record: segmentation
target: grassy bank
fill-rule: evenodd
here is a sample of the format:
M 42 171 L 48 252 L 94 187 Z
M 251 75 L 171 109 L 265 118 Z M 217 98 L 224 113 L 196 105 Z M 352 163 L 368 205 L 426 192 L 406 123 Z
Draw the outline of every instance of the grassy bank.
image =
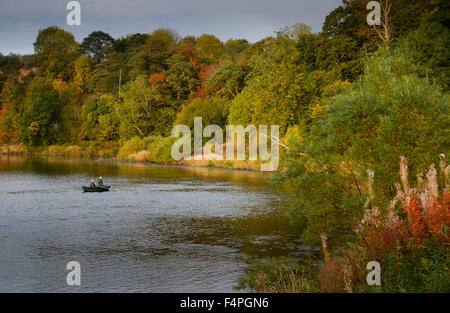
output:
M 21 144 L 15 145 L 6 145 L 0 146 L 0 155 L 18 155 L 41 156 L 55 156 L 71 158 L 89 157 L 90 158 L 115 158 L 119 149 L 119 142 L 113 142 L 103 143 L 97 142 L 86 142 L 78 144 L 73 144 L 53 145 L 42 147 L 31 148 Z
M 149 136 L 145 138 L 135 137 L 127 141 L 110 141 L 106 142 L 96 141 L 87 141 L 75 144 L 50 145 L 50 146 L 31 148 L 21 144 L 4 145 L 0 146 L 0 155 L 17 155 L 40 156 L 54 156 L 68 158 L 83 158 L 106 159 L 113 159 L 125 161 L 161 164 L 184 165 L 196 167 L 205 167 L 234 169 L 259 171 L 262 161 L 236 160 L 232 161 L 228 160 L 210 160 L 206 158 L 199 160 L 188 160 L 174 161 L 171 155 L 171 148 L 175 139 L 170 137 L 156 136 Z

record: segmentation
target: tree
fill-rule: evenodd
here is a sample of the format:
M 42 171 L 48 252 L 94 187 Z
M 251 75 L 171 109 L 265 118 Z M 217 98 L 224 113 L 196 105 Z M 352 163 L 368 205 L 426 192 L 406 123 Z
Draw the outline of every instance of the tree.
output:
M 224 45 L 224 52 L 230 55 L 233 59 L 235 61 L 237 56 L 241 54 L 243 54 L 244 51 L 250 47 L 250 45 L 248 41 L 244 39 L 228 39 Z
M 106 60 L 97 65 L 94 69 L 91 77 L 88 82 L 87 86 L 90 91 L 95 92 L 116 93 L 118 94 L 122 85 L 124 84 L 126 76 L 126 59 L 124 54 L 116 52 L 113 52 L 108 55 Z
M 179 35 L 175 32 L 171 30 L 167 29 L 157 29 L 147 38 L 144 47 L 145 51 L 150 54 L 157 54 L 162 53 L 166 51 L 175 45 L 179 40 Z
M 334 10 L 327 16 L 322 29 L 325 35 L 332 38 L 340 36 L 347 36 L 357 41 L 359 45 L 366 44 L 372 49 L 380 42 L 389 43 L 394 39 L 406 36 L 409 32 L 413 31 L 439 7 L 437 1 L 421 0 L 416 1 L 404 0 L 380 0 L 381 8 L 381 17 L 382 25 L 377 27 L 369 26 L 366 21 L 368 12 L 367 5 L 368 1 L 364 0 L 343 0 L 343 4 Z
M 79 54 L 78 49 L 79 45 L 75 40 L 73 35 L 55 26 L 52 26 L 40 31 L 34 44 L 35 51 L 37 55 L 39 63 L 45 74 L 50 78 L 60 78 L 66 80 L 66 81 L 73 77 L 74 63 Z
M 436 80 L 446 92 L 450 87 L 450 33 L 449 29 L 436 22 L 431 23 L 425 23 L 416 30 L 412 32 L 403 40 L 395 44 L 399 48 L 397 48 L 410 57 L 414 62 L 415 66 L 419 66 L 421 69 L 420 71 L 422 76 L 429 76 Z
M 291 26 L 287 26 L 283 28 L 278 32 L 279 36 L 285 36 L 290 39 L 294 41 L 298 41 L 298 40 L 301 36 L 311 34 L 312 28 L 309 26 L 305 24 L 301 23 L 298 23 Z
M 88 58 L 85 56 L 81 56 L 75 60 L 75 73 L 74 82 L 77 89 L 77 92 L 81 94 L 82 93 L 86 92 L 87 90 L 86 86 L 88 81 L 92 75 L 92 72 Z
M 175 124 L 178 125 L 186 125 L 192 129 L 194 128 L 194 117 L 202 117 L 203 125 L 205 126 L 210 125 L 214 125 L 225 126 L 227 122 L 227 118 L 229 111 L 230 102 L 227 99 L 219 97 L 207 97 L 203 98 L 196 98 L 191 102 L 184 106 L 181 112 L 177 118 Z
M 28 87 L 28 82 L 25 80 L 21 80 L 15 77 L 9 77 L 5 82 L 1 91 L 0 96 L 1 109 L 0 124 L 1 141 L 8 143 L 14 143 L 19 141 L 20 121 L 24 111 L 24 105 L 26 101 L 26 91 Z
M 244 81 L 246 74 L 243 66 L 238 64 L 228 64 L 216 70 L 208 81 L 206 87 L 210 90 L 216 93 L 221 96 L 236 98 L 237 96 L 244 86 Z
M 189 61 L 186 57 L 180 54 L 175 54 L 167 60 L 168 69 L 165 73 L 167 77 L 167 83 L 169 87 L 175 92 L 177 100 L 184 99 L 188 97 L 189 93 L 193 92 L 198 84 L 198 81 Z
M 94 64 L 98 64 L 106 58 L 107 53 L 113 49 L 115 41 L 110 35 L 101 31 L 94 31 L 87 37 L 83 41 L 80 46 L 82 50 L 83 54 L 87 55 L 93 62 Z
M 178 49 L 182 50 L 187 49 L 191 49 L 191 50 L 195 48 L 196 40 L 197 39 L 193 36 L 185 36 L 187 37 L 182 38 L 179 43 L 178 45 Z
M 449 117 L 448 94 L 442 93 L 441 89 L 426 77 L 420 77 L 413 59 L 400 50 L 393 52 L 384 47 L 367 65 L 363 76 L 357 84 L 327 99 L 323 99 L 323 105 L 312 122 L 310 129 L 301 142 L 291 142 L 287 177 L 294 187 L 297 203 L 293 214 L 305 228 L 304 239 L 318 243 L 320 233 L 326 233 L 334 243 L 352 233 L 353 220 L 361 218 L 362 208 L 366 199 L 365 187 L 368 175 L 367 170 L 371 169 L 377 178 L 373 185 L 373 191 L 378 197 L 374 205 L 381 207 L 387 205 L 395 193 L 394 185 L 397 181 L 398 159 L 402 155 L 408 159 L 412 176 L 416 176 L 437 160 L 438 155 L 447 150 L 450 143 L 445 130 L 449 128 Z
M 135 53 L 141 51 L 143 51 L 143 46 L 145 45 L 146 41 L 150 36 L 149 34 L 145 34 L 138 33 L 134 34 L 131 34 L 121 38 L 117 39 L 114 44 L 114 50 L 117 52 L 121 53 L 130 52 Z
M 216 36 L 204 34 L 198 38 L 195 45 L 195 49 L 197 50 L 201 57 L 202 57 L 213 63 L 217 63 L 224 53 L 222 43 Z
M 285 36 L 281 36 L 276 39 L 272 38 L 267 38 L 249 48 L 247 53 L 251 53 L 251 57 L 247 59 L 246 63 L 251 69 L 246 78 L 246 85 L 233 101 L 230 110 L 229 120 L 231 124 L 280 125 L 280 133 L 284 134 L 291 125 L 308 122 L 311 107 L 315 98 L 321 94 L 321 89 L 328 79 L 325 74 L 321 73 L 309 76 L 304 65 L 298 65 L 299 52 L 294 41 Z
M 157 107 L 166 105 L 165 104 L 164 100 L 158 91 L 156 86 L 149 87 L 146 76 L 138 76 L 136 80 L 128 83 L 124 87 L 122 97 L 123 95 L 123 104 L 117 107 L 116 110 L 120 120 L 120 132 L 121 138 L 130 138 L 134 136 L 138 136 L 145 137 L 151 133 L 155 128 L 152 119 Z
M 127 65 L 128 69 L 129 78 L 132 80 L 141 75 L 148 75 L 149 71 L 149 61 L 147 55 L 142 52 L 136 52 L 138 53 L 133 53 L 128 59 Z
M 119 122 L 119 118 L 115 111 L 116 101 L 113 96 L 102 96 L 102 97 L 90 99 L 86 104 L 82 106 L 81 117 L 83 125 L 82 127 L 81 138 L 91 140 L 104 140 L 106 141 L 116 139 L 118 138 Z
M 328 38 L 321 34 L 311 34 L 299 36 L 296 45 L 298 52 L 298 57 L 297 62 L 304 65 L 308 72 L 319 70 L 330 72 L 336 80 L 346 80 L 353 81 L 362 73 L 363 69 L 364 56 L 365 56 L 364 50 L 360 48 L 355 40 L 347 36 L 340 36 L 332 38 Z
M 21 139 L 25 144 L 33 146 L 46 145 L 53 143 L 59 138 L 59 132 L 58 119 L 60 110 L 59 103 L 59 94 L 48 81 L 42 78 L 37 78 L 32 82 L 30 94 L 27 100 L 28 104 L 28 108 L 23 115 L 21 123 Z

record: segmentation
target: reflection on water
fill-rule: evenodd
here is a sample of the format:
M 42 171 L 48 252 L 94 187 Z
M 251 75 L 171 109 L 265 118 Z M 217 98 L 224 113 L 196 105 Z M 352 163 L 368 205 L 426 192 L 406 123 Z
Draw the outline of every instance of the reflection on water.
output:
M 285 195 L 270 184 L 270 176 L 261 173 L 199 168 L 160 166 L 99 161 L 8 157 L 0 157 L 0 292 L 31 291 L 52 291 L 187 292 L 231 292 L 249 260 L 266 256 L 295 255 L 301 250 L 297 234 L 286 216 L 288 204 Z M 71 260 L 79 261 L 82 271 L 82 287 L 70 287 L 66 285 L 66 264 Z M 105 177 L 105 183 L 118 190 L 105 193 L 83 193 L 80 186 L 101 175 Z

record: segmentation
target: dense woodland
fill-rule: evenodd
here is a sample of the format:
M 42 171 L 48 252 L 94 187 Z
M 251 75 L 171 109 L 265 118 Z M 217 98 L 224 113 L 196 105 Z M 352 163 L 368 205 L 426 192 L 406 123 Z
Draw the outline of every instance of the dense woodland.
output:
M 93 154 L 122 157 L 145 150 L 147 161 L 170 162 L 171 128 L 178 123 L 193 126 L 193 116 L 202 116 L 205 124 L 280 125 L 280 138 L 289 148 L 283 150 L 284 167 L 275 180 L 291 190 L 295 202 L 290 213 L 306 244 L 323 247 L 324 262 L 319 268 L 273 259 L 255 265 L 241 283 L 258 291 L 391 291 L 395 292 L 450 291 L 449 272 L 449 169 L 444 160 L 449 151 L 450 3 L 444 0 L 382 0 L 382 26 L 372 27 L 367 24 L 367 0 L 344 0 L 341 6 L 328 14 L 321 33 L 312 33 L 310 27 L 301 23 L 275 31 L 274 35 L 255 43 L 242 39 L 231 39 L 223 43 L 213 35 L 180 37 L 174 30 L 158 29 L 151 33 L 133 34 L 116 39 L 101 31 L 94 31 L 79 44 L 69 32 L 54 26 L 43 29 L 37 35 L 33 55 L 0 55 L 0 144 L 23 144 L 30 152 L 51 146 L 88 147 Z M 365 281 L 367 261 L 379 260 L 383 271 L 382 286 L 368 287 Z

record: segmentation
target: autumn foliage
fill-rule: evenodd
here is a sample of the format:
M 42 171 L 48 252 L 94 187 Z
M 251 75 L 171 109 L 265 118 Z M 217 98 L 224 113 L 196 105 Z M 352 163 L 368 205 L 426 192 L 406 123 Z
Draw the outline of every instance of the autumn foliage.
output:
M 405 157 L 401 156 L 400 167 L 401 184 L 396 185 L 396 195 L 386 210 L 382 211 L 372 204 L 375 196 L 372 191 L 373 173 L 369 171 L 369 197 L 366 203 L 366 208 L 363 218 L 358 222 L 355 230 L 358 236 L 357 244 L 341 251 L 341 255 L 331 258 L 326 245 L 326 237 L 322 236 L 322 244 L 326 260 L 320 270 L 319 279 L 322 291 L 329 292 L 336 292 L 343 291 L 352 292 L 352 281 L 357 281 L 364 266 L 363 258 L 383 262 L 387 255 L 397 255 L 401 258 L 406 255 L 413 254 L 422 249 L 430 242 L 435 242 L 447 253 L 450 240 L 447 232 L 450 224 L 449 189 L 449 175 L 450 167 L 445 164 L 445 156 L 441 154 L 440 171 L 439 175 L 433 164 L 428 170 L 424 178 L 419 173 L 416 187 L 410 187 L 408 180 L 408 163 Z
M 440 170 L 440 178 L 433 164 L 428 170 L 425 180 L 419 175 L 416 188 L 410 187 L 408 181 L 408 164 L 406 158 L 401 157 L 400 168 L 401 184 L 396 185 L 397 194 L 386 211 L 383 215 L 376 206 L 366 210 L 363 220 L 357 225 L 362 244 L 366 247 L 370 255 L 378 260 L 385 253 L 401 247 L 406 250 L 413 249 L 420 249 L 426 240 L 435 239 L 444 246 L 450 242 L 446 233 L 450 220 L 448 175 L 450 166 L 446 166 L 443 155 L 441 155 Z M 439 177 L 442 183 L 441 189 L 438 183 Z

